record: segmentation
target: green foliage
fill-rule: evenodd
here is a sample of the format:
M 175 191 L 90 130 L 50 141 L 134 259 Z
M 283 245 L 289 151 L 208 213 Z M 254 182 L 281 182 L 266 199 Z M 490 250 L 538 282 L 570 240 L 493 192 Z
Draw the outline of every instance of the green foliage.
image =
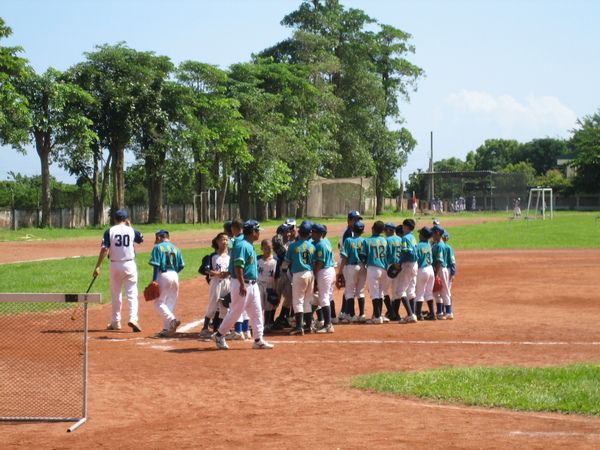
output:
M 25 152 L 23 145 L 28 142 L 27 130 L 31 124 L 31 120 L 27 106 L 27 99 L 20 94 L 15 88 L 15 84 L 27 78 L 26 64 L 27 60 L 16 56 L 24 50 L 20 47 L 8 47 L 0 46 L 0 145 L 9 145 L 20 151 Z M 12 36 L 12 29 L 6 25 L 4 20 L 0 17 L 0 39 Z
M 592 194 L 600 192 L 600 109 L 599 112 L 593 115 L 584 117 L 578 120 L 579 129 L 573 130 L 573 135 L 569 145 L 577 154 L 577 157 L 569 164 L 576 169 L 576 174 L 572 182 L 575 192 L 583 192 Z
M 600 364 L 589 363 L 554 367 L 532 368 L 502 367 L 444 368 L 418 372 L 383 373 L 354 377 L 352 384 L 357 388 L 413 396 L 447 402 L 486 407 L 496 407 L 528 411 L 551 411 L 566 414 L 587 414 L 600 415 Z

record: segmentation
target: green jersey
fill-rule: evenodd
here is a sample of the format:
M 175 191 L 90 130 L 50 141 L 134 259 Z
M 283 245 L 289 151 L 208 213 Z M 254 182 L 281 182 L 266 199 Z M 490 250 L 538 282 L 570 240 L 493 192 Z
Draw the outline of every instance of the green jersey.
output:
M 290 272 L 293 274 L 308 270 L 313 270 L 313 266 L 315 255 L 315 249 L 314 245 L 306 240 L 299 240 L 290 244 L 286 253 L 285 259 L 290 265 Z
M 431 246 L 428 241 L 422 241 L 417 244 L 416 251 L 416 256 L 417 264 L 418 268 L 423 268 L 431 265 L 432 261 L 432 250 Z
M 258 276 L 257 258 L 254 246 L 241 235 L 235 239 L 233 244 L 232 255 L 230 259 L 229 273 L 233 279 L 237 279 L 235 272 L 235 266 L 239 266 L 243 268 L 243 275 L 245 280 L 257 280 Z
M 334 255 L 330 241 L 325 238 L 315 245 L 315 252 L 316 254 L 315 261 L 322 264 L 322 269 L 326 269 L 335 266 Z
M 379 267 L 387 270 L 387 249 L 388 243 L 385 237 L 379 236 L 371 236 L 371 237 L 364 239 L 362 249 L 360 253 L 361 257 L 364 259 L 366 267 L 373 266 Z
M 388 245 L 387 252 L 387 264 L 390 265 L 395 264 L 400 262 L 402 246 L 402 240 L 399 236 L 393 235 L 388 237 L 387 238 Z

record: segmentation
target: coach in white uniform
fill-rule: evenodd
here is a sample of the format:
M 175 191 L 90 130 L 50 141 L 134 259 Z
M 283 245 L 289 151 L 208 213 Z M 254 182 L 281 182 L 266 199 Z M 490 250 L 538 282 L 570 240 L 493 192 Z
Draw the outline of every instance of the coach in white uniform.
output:
M 99 274 L 101 265 L 105 257 L 109 254 L 110 262 L 110 282 L 112 313 L 111 322 L 107 327 L 108 330 L 121 330 L 122 289 L 124 285 L 129 307 L 129 319 L 128 324 L 134 332 L 141 332 L 141 328 L 138 323 L 138 292 L 137 283 L 138 277 L 136 264 L 134 243 L 143 244 L 143 236 L 139 231 L 132 228 L 126 211 L 120 210 L 115 213 L 114 220 L 115 225 L 105 231 L 97 264 L 93 274 L 95 278 Z

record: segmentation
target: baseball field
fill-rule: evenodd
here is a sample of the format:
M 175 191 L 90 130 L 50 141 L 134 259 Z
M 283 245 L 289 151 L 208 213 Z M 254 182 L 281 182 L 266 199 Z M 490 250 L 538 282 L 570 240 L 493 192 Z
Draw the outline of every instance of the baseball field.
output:
M 219 351 L 211 340 L 197 340 L 208 296 L 208 284 L 196 271 L 201 257 L 191 249 L 206 247 L 217 232 L 193 230 L 172 233 L 172 241 L 183 250 L 187 265 L 176 312 L 182 323 L 176 338 L 154 338 L 162 323 L 153 306 L 140 300 L 141 333 L 105 330 L 110 318 L 110 302 L 90 309 L 89 376 L 89 420 L 72 434 L 63 423 L 0 422 L 0 449 L 42 448 L 63 449 L 96 448 L 339 448 L 600 448 L 600 416 L 476 407 L 356 389 L 351 386 L 353 376 L 382 372 L 410 372 L 449 367 L 503 366 L 544 367 L 600 361 L 600 340 L 598 336 L 600 245 L 600 233 L 593 215 L 580 215 L 577 219 L 581 229 L 549 234 L 543 221 L 510 221 L 504 218 L 443 219 L 457 258 L 457 277 L 453 286 L 454 320 L 410 324 L 336 325 L 334 334 L 289 336 L 280 331 L 265 337 L 276 347 L 268 351 L 251 350 L 251 341 L 233 341 L 228 351 Z M 101 231 L 96 238 L 45 240 L 29 239 L 0 242 L 0 279 L 25 266 L 23 262 L 57 257 L 56 264 L 89 265 L 89 276 L 79 283 L 81 293 L 88 286 L 99 249 Z M 504 248 L 471 248 L 466 239 L 480 240 L 488 233 L 507 241 Z M 149 279 L 148 253 L 151 242 L 137 248 L 141 285 Z M 106 263 L 94 288 L 106 290 L 108 267 Z M 330 238 L 342 235 L 344 223 L 328 224 Z M 272 237 L 275 227 L 267 227 L 260 237 Z M 336 304 L 340 304 L 342 291 L 335 290 Z M 68 273 L 52 280 L 59 286 Z M 424 218 L 417 226 L 430 225 L 430 219 Z M 581 235 L 591 244 L 582 246 Z M 4 336 L 11 331 L 2 326 Z

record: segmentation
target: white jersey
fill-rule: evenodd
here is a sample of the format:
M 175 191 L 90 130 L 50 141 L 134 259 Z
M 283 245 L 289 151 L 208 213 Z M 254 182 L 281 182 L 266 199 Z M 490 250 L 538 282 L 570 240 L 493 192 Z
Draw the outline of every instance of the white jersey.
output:
M 221 256 L 221 255 L 217 254 L 213 255 L 211 263 L 212 263 L 212 270 L 216 272 L 226 272 L 229 270 L 230 260 L 230 256 L 228 253 Z M 212 278 L 212 276 L 209 277 Z
M 110 260 L 114 262 L 121 262 L 133 260 L 136 255 L 134 245 L 134 243 L 142 244 L 143 240 L 143 235 L 138 231 L 131 227 L 124 224 L 124 223 L 115 225 L 106 231 L 104 234 L 102 242 L 102 247 L 108 248 Z
M 274 280 L 278 259 L 275 257 L 273 257 L 269 260 L 265 260 L 262 255 L 257 259 L 258 271 L 258 281 L 262 283 L 266 283 L 270 287 L 274 287 Z

